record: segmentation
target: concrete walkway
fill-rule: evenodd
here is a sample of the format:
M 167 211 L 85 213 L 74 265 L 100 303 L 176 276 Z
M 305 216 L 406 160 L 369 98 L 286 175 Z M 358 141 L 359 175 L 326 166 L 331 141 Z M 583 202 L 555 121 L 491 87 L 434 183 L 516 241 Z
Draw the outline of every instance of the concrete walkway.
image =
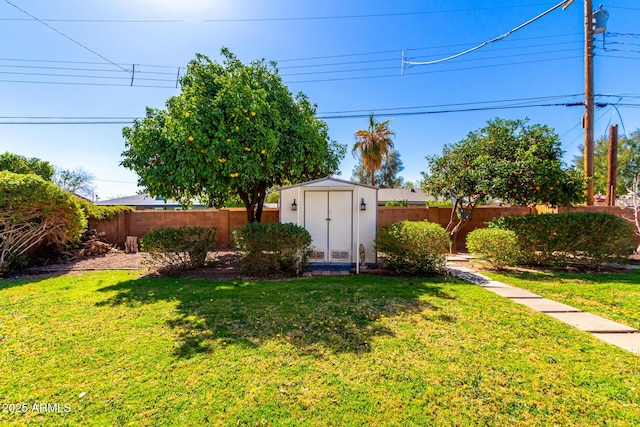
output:
M 448 272 L 454 276 L 466 281 L 477 284 L 489 291 L 509 299 L 516 303 L 524 305 L 532 309 L 546 314 L 554 318 L 579 329 L 591 333 L 596 337 L 608 343 L 640 355 L 640 334 L 637 329 L 591 314 L 561 303 L 547 299 L 525 290 L 511 286 L 501 282 L 495 281 L 467 267 L 461 266 L 455 262 L 468 261 L 465 256 L 451 256 L 447 265 Z

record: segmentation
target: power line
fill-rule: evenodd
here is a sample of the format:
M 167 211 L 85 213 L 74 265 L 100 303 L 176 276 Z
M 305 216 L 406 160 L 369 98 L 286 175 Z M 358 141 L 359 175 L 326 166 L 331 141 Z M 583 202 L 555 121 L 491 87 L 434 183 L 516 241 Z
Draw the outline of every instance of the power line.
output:
M 634 57 L 615 55 L 607 55 L 603 54 L 598 56 L 604 58 L 624 59 L 636 60 L 640 60 L 640 57 Z
M 472 12 L 485 10 L 508 9 L 543 6 L 545 4 L 539 4 L 502 6 L 460 9 L 439 10 L 433 11 L 409 12 L 404 12 L 377 14 L 347 15 L 300 17 L 260 18 L 236 18 L 214 19 L 149 19 L 142 19 L 138 20 L 134 19 L 44 19 L 41 21 L 50 22 L 81 23 L 187 23 L 191 24 L 196 23 L 215 23 L 260 22 L 299 21 L 330 20 L 374 18 L 397 16 L 412 16 L 451 13 Z M 26 19 L 14 18 L 0 18 L 0 21 L 30 21 Z
M 615 9 L 628 10 L 636 11 L 640 11 L 640 8 L 625 7 L 619 6 L 608 6 L 607 4 L 607 8 Z
M 553 54 L 576 51 L 575 47 L 574 49 L 558 49 L 551 51 L 533 52 L 517 54 L 495 56 L 467 59 L 460 59 L 455 63 L 466 62 L 484 61 L 488 60 L 509 58 L 525 56 L 530 57 L 536 55 Z M 381 70 L 396 69 L 396 66 L 391 66 L 389 67 L 361 68 L 355 69 L 334 70 L 293 73 L 280 74 L 281 77 L 285 77 L 301 75 L 330 74 L 335 73 L 357 72 L 364 71 L 376 71 Z M 354 64 L 365 62 L 373 62 L 375 61 L 356 61 L 354 62 L 349 62 L 333 64 L 308 65 L 297 67 L 290 67 L 293 68 L 315 68 L 328 66 Z M 375 62 L 384 62 L 397 61 L 397 59 L 376 60 Z M 577 49 L 582 50 L 579 46 Z
M 175 85 L 170 86 L 152 85 L 135 84 L 135 85 L 126 84 L 104 83 L 75 82 L 44 81 L 16 80 L 0 79 L 0 83 L 11 83 L 34 84 L 63 85 L 78 86 L 93 86 L 116 87 L 136 87 L 151 88 L 176 89 Z
M 80 64 L 91 65 L 89 64 L 98 65 L 104 65 L 104 62 L 86 61 L 77 61 L 55 60 L 29 59 L 18 58 L 0 58 L 0 61 L 5 61 L 28 62 L 53 63 L 76 64 Z M 161 68 L 165 68 L 176 69 L 176 66 L 157 65 L 143 64 L 135 64 L 139 66 Z M 122 64 L 125 65 L 130 65 L 128 64 Z
M 554 95 L 538 97 L 518 98 L 510 99 L 454 103 L 429 105 L 407 106 L 383 108 L 354 110 L 332 111 L 319 113 L 320 115 L 367 112 L 416 109 L 421 108 L 434 108 L 458 106 L 475 105 L 494 103 L 537 101 L 567 98 L 574 98 L 582 94 L 568 94 L 566 95 Z M 21 116 L 0 116 L 0 119 L 29 120 L 79 120 L 133 120 L 140 119 L 140 117 L 112 116 Z M 620 98 L 624 98 L 617 95 L 608 95 Z
M 403 53 L 402 64 L 403 70 L 405 65 L 430 65 L 451 60 L 470 53 L 490 44 L 504 39 L 523 28 L 538 20 L 557 9 L 561 7 L 564 9 L 570 5 L 574 0 L 562 0 L 561 2 L 538 15 L 522 24 L 510 30 L 503 34 L 486 41 L 476 46 L 459 53 L 443 58 L 431 61 L 421 62 L 406 61 L 404 58 L 404 50 Z
M 383 117 L 392 117 L 441 114 L 485 111 L 529 108 L 552 107 L 570 107 L 583 106 L 584 102 L 565 102 L 563 103 L 547 103 L 491 106 L 436 110 L 427 110 L 411 112 L 403 111 L 387 112 L 380 112 L 376 115 Z M 31 117 L 39 120 L 23 121 L 2 121 L 3 117 L 0 117 L 0 125 L 113 125 L 131 124 L 134 119 L 125 121 L 112 118 L 95 118 L 98 120 L 64 120 L 72 118 L 58 117 L 53 117 L 51 121 L 41 121 L 46 117 Z M 318 114 L 318 118 L 323 120 L 336 119 L 341 119 L 364 118 L 369 117 L 372 111 L 383 111 L 388 109 L 366 110 L 367 114 L 338 114 L 332 113 Z M 640 104 L 624 103 L 598 103 L 596 106 L 601 108 L 609 106 L 620 106 L 636 108 L 640 108 Z M 460 105 L 466 105 L 466 102 L 461 104 L 447 104 L 451 106 Z M 418 107 L 401 107 L 404 108 L 420 108 Z M 508 102 L 506 101 L 493 101 L 496 102 Z M 567 133 L 571 132 L 573 128 L 566 132 Z
M 66 85 L 95 86 L 129 87 L 127 86 L 172 89 L 177 88 L 176 84 L 170 85 L 146 84 L 133 84 L 137 81 L 177 83 L 175 79 L 170 80 L 166 79 L 144 78 L 133 79 L 122 77 L 100 76 L 72 75 L 49 73 L 34 73 L 0 72 L 0 74 L 25 75 L 48 77 L 95 79 L 118 80 L 124 81 L 122 84 L 112 83 L 107 83 L 67 81 L 45 81 L 29 80 L 7 79 L 0 79 L 0 82 L 11 83 L 38 84 Z M 405 73 L 405 75 L 410 76 L 425 74 L 445 73 L 457 71 L 462 71 L 498 67 L 564 60 L 569 59 L 578 58 L 581 56 L 567 56 L 563 57 L 542 59 L 535 60 L 474 66 L 415 72 Z M 341 77 L 322 79 L 291 81 L 285 82 L 288 84 L 311 83 L 337 81 L 347 81 L 384 78 L 399 77 L 397 73 L 391 74 L 367 76 Z M 341 72 L 351 72 L 366 71 L 368 70 L 349 70 Z M 324 74 L 324 72 L 308 73 L 311 74 Z M 369 71 L 376 70 L 371 68 Z M 282 75 L 284 78 L 288 75 Z
M 68 36 L 52 26 L 21 8 L 7 0 L 4 0 L 5 2 L 33 19 L 74 43 L 115 66 L 121 69 L 122 71 L 129 72 L 129 70 L 127 70 L 112 61 L 100 54 L 81 43 L 74 39 Z
M 521 65 L 533 63 L 554 61 L 578 58 L 582 58 L 582 56 L 570 56 L 566 57 L 528 61 L 500 64 L 495 64 L 471 67 L 465 67 L 450 69 L 426 71 L 422 72 L 406 73 L 403 75 L 407 76 L 411 76 L 427 74 L 446 73 L 457 71 L 462 71 L 502 66 Z M 398 74 L 388 74 L 386 75 L 370 76 L 350 77 L 310 80 L 288 81 L 287 84 L 313 83 L 319 82 L 342 81 L 346 81 L 370 79 L 400 77 Z
M 282 59 L 276 60 L 277 63 L 315 60 L 337 58 L 361 56 L 392 53 L 398 53 L 402 49 L 393 49 L 395 50 L 390 50 L 367 52 L 320 56 L 302 58 L 288 59 Z M 582 35 L 582 33 L 564 33 L 566 34 L 548 35 L 544 36 L 526 37 L 520 38 L 516 40 L 505 40 L 504 43 L 509 43 L 530 40 L 550 38 L 555 38 L 571 36 Z M 469 46 L 470 43 L 464 43 L 462 44 L 456 44 L 436 46 L 409 48 L 406 50 L 430 50 L 442 48 L 451 48 L 456 47 Z
M 458 103 L 445 104 L 427 105 L 384 108 L 337 111 L 324 112 L 318 114 L 336 114 L 347 113 L 368 112 L 372 112 L 396 110 L 402 110 L 422 108 L 435 108 L 456 106 L 473 105 L 493 103 L 519 102 L 526 101 L 536 101 L 556 99 L 567 98 L 572 98 L 583 95 L 581 94 L 570 94 L 566 95 L 556 95 L 540 97 L 520 98 L 501 100 L 482 101 Z
M 497 110 L 523 108 L 542 107 L 555 107 L 560 106 L 567 107 L 584 105 L 577 101 L 576 103 L 555 103 L 535 104 L 502 106 L 490 106 L 470 108 L 408 112 L 399 112 L 379 113 L 378 116 L 403 116 L 424 115 L 465 112 Z M 86 125 L 109 124 L 130 124 L 132 121 L 124 121 L 112 120 L 107 118 L 96 120 L 62 120 L 67 118 L 60 117 L 49 121 L 34 120 L 28 121 L 0 121 L 0 125 L 17 125 L 21 124 L 36 125 Z M 364 114 L 318 114 L 318 119 L 340 119 L 368 117 L 370 113 Z
M 182 66 L 173 66 L 135 63 L 136 69 L 136 74 L 146 74 L 175 75 L 179 78 L 181 70 L 187 67 Z M 365 63 L 388 62 L 396 62 L 397 57 L 390 58 L 337 62 L 321 64 L 313 64 L 295 65 L 279 67 L 279 70 L 301 68 L 313 68 Z M 15 58 L 0 58 L 0 62 L 10 62 L 29 63 L 50 64 L 103 65 L 103 62 L 80 61 L 50 60 Z M 304 61 L 324 59 L 353 57 L 378 54 L 397 53 L 398 50 L 357 53 L 338 55 L 321 56 L 308 58 L 290 59 L 281 60 L 276 62 L 289 62 Z M 0 66 L 6 68 L 20 68 L 49 69 L 77 71 L 118 72 L 114 70 L 97 69 L 81 67 L 63 67 L 16 65 L 10 64 Z M 567 42 L 560 42 L 540 44 L 540 43 L 533 46 L 517 46 L 486 50 L 486 52 L 507 49 L 529 49 L 542 46 L 566 44 L 575 43 L 572 41 Z M 507 40 L 504 42 L 516 42 L 526 40 L 563 37 L 576 35 L 580 33 L 569 33 L 567 34 L 561 34 L 524 38 L 516 40 Z M 424 50 L 430 50 L 444 48 L 464 46 L 469 44 L 455 44 L 453 45 L 448 45 L 412 48 L 413 51 Z M 164 72 L 144 71 L 146 67 L 177 70 L 177 73 L 171 72 Z M 122 66 L 128 66 L 133 67 L 133 64 L 119 64 Z

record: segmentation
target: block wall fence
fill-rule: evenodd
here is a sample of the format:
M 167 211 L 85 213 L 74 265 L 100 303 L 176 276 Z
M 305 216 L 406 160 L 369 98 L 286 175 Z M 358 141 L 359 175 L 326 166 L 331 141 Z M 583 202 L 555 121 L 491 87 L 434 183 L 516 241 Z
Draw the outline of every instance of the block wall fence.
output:
M 123 247 L 127 236 L 136 236 L 140 238 L 152 229 L 169 228 L 178 228 L 182 226 L 190 226 L 217 227 L 220 247 L 226 248 L 231 245 L 232 230 L 247 223 L 245 208 L 230 208 L 217 210 L 169 211 L 137 211 L 124 214 L 109 220 L 90 222 L 90 227 L 105 233 L 105 238 L 108 243 Z M 426 220 L 440 224 L 444 227 L 448 224 L 451 213 L 451 207 L 433 207 L 410 206 L 406 207 L 378 207 L 378 226 L 402 220 L 420 221 Z M 486 223 L 503 216 L 522 215 L 533 213 L 557 213 L 559 209 L 550 209 L 546 207 L 520 207 L 482 206 L 475 209 L 471 220 L 461 231 L 458 236 L 458 247 L 463 248 L 468 233 L 478 228 L 486 227 Z M 561 208 L 560 212 L 608 212 L 628 219 L 632 219 L 632 210 L 619 207 L 597 206 L 580 206 L 572 208 Z M 279 209 L 264 209 L 262 218 L 262 222 L 279 222 Z

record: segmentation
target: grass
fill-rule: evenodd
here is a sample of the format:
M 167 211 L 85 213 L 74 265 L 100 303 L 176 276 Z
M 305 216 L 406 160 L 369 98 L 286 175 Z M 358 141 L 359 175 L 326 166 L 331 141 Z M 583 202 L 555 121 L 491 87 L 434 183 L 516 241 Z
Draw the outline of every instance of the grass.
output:
M 443 425 L 575 425 L 640 425 L 640 365 L 638 357 L 477 287 L 454 280 L 406 280 L 365 276 L 328 277 L 272 282 L 218 282 L 203 280 L 137 278 L 135 272 L 94 272 L 77 275 L 0 281 L 0 403 L 46 403 L 70 406 L 67 413 L 28 412 L 20 414 L 0 412 L 0 424 L 153 426 L 194 425 L 348 425 Z
M 640 270 L 634 270 L 628 273 L 577 273 L 555 272 L 524 272 L 505 274 L 485 273 L 496 280 L 531 291 L 547 298 L 567 304 L 588 312 L 640 329 Z

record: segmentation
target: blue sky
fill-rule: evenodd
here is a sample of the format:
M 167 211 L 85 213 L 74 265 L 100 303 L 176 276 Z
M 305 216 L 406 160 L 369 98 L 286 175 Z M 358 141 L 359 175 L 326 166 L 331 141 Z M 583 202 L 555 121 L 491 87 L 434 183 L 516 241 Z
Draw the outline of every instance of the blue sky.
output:
M 408 181 L 418 180 L 426 165 L 425 156 L 439 153 L 444 144 L 455 142 L 493 117 L 524 118 L 556 128 L 569 162 L 582 145 L 581 107 L 554 106 L 522 107 L 528 105 L 573 103 L 583 100 L 583 1 L 577 0 L 566 11 L 557 10 L 508 37 L 462 57 L 439 64 L 406 67 L 401 77 L 401 51 L 405 48 L 408 60 L 427 61 L 458 53 L 520 25 L 561 1 L 531 0 L 336 1 L 254 0 L 98 0 L 88 1 L 0 0 L 0 93 L 0 150 L 43 159 L 68 170 L 82 167 L 96 176 L 97 193 L 101 200 L 136 193 L 136 174 L 119 166 L 124 145 L 121 123 L 144 115 L 145 107 L 162 108 L 167 98 L 180 92 L 175 87 L 177 75 L 198 52 L 219 60 L 220 46 L 226 46 L 245 62 L 261 58 L 278 61 L 280 73 L 292 92 L 304 91 L 317 106 L 320 117 L 387 113 L 396 136 L 394 141 L 406 168 L 401 175 Z M 614 0 L 603 3 L 610 15 L 605 46 L 598 35 L 595 63 L 595 93 L 599 102 L 610 104 L 596 109 L 596 137 L 605 134 L 609 124 L 623 124 L 628 133 L 640 127 L 640 27 L 640 6 L 636 0 Z M 367 126 L 367 117 L 327 118 L 331 138 L 352 148 L 354 131 Z M 348 179 L 356 161 L 349 152 L 341 164 L 342 177 Z M 409 115 L 405 113 L 481 109 L 491 106 L 510 107 L 505 109 Z M 84 124 L 41 124 L 71 121 Z M 119 122 L 111 124 L 88 124 L 106 121 Z

